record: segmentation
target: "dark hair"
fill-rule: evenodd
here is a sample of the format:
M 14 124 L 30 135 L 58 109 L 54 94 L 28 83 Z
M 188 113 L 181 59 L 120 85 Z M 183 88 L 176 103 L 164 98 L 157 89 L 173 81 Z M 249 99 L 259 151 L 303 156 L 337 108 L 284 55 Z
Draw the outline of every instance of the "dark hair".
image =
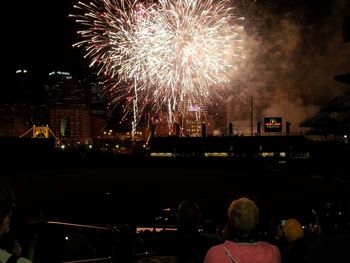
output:
M 196 201 L 190 200 L 183 200 L 179 206 L 177 212 L 177 218 L 180 226 L 190 227 L 194 226 L 198 224 L 200 220 L 200 210 L 198 205 Z
M 11 188 L 5 181 L 1 180 L 0 181 L 0 221 L 2 221 L 5 217 L 7 215 L 10 213 L 14 205 L 14 194 Z

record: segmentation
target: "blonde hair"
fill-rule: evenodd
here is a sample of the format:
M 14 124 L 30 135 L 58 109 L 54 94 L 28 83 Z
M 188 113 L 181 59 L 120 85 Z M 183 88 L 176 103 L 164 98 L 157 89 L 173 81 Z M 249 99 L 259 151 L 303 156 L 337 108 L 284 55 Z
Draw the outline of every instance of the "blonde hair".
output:
M 300 238 L 304 237 L 304 231 L 300 223 L 295 219 L 288 219 L 286 223 L 283 227 L 283 229 L 284 235 L 288 242 L 292 242 Z
M 243 197 L 233 201 L 230 205 L 228 209 L 228 222 L 232 230 L 239 236 L 249 236 L 253 231 L 256 227 L 259 221 L 259 210 L 257 206 L 254 201 L 253 201 L 248 198 Z

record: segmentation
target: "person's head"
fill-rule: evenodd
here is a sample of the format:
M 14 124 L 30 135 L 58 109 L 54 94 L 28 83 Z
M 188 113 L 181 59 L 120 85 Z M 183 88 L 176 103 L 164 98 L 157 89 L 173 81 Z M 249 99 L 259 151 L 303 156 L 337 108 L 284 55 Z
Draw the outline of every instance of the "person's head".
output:
M 177 219 L 180 227 L 192 227 L 198 225 L 200 221 L 201 215 L 198 203 L 192 200 L 183 200 L 178 207 L 177 212 Z
M 345 211 L 342 206 L 334 203 L 328 203 L 322 207 L 317 213 L 317 222 L 319 227 L 321 231 L 324 235 L 336 235 L 343 232 L 346 228 L 347 224 L 347 220 L 346 216 Z
M 230 205 L 228 209 L 228 221 L 227 226 L 225 231 L 232 232 L 224 234 L 227 236 L 234 236 L 238 238 L 245 238 L 250 237 L 257 226 L 259 222 L 259 210 L 255 202 L 248 198 L 243 197 L 233 201 Z
M 292 242 L 293 242 L 300 238 L 304 237 L 304 231 L 301 225 L 298 220 L 294 219 L 288 219 L 284 225 L 282 227 L 283 232 L 284 236 L 289 243 Z
M 0 237 L 9 231 L 10 222 L 12 213 L 13 205 L 14 207 L 14 195 L 11 189 L 5 182 L 1 180 L 0 183 Z

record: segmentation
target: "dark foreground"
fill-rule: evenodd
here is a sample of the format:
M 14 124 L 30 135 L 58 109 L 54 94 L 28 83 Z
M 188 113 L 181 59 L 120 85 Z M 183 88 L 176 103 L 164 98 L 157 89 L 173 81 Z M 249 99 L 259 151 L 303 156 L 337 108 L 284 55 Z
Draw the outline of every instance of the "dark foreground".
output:
M 227 207 L 234 198 L 247 196 L 255 200 L 260 209 L 261 216 L 259 233 L 267 239 L 275 234 L 271 225 L 277 226 L 284 219 L 293 217 L 299 220 L 306 229 L 312 229 L 315 217 L 311 210 L 316 210 L 327 202 L 343 203 L 348 211 L 350 207 L 350 148 L 348 143 L 307 143 L 306 145 L 297 143 L 284 143 L 278 138 L 272 143 L 269 138 L 252 140 L 244 138 L 244 144 L 239 144 L 240 140 L 227 149 L 227 143 L 222 143 L 220 151 L 228 153 L 226 157 L 205 157 L 206 152 L 218 152 L 218 144 L 207 144 L 211 140 L 195 145 L 186 141 L 181 148 L 177 140 L 165 143 L 162 141 L 148 151 L 141 150 L 129 155 L 114 151 L 82 150 L 77 148 L 64 150 L 49 148 L 47 143 L 38 144 L 39 141 L 28 140 L 25 148 L 15 140 L 0 144 L 0 176 L 11 183 L 17 197 L 13 220 L 19 224 L 11 229 L 20 230 L 17 234 L 27 256 L 34 262 L 60 262 L 85 259 L 82 262 L 116 262 L 133 262 L 134 258 L 152 250 L 142 246 L 143 233 L 136 234 L 138 229 L 151 229 L 155 236 L 155 226 L 161 224 L 172 225 L 177 224 L 173 212 L 183 199 L 194 199 L 198 201 L 202 212 L 202 221 L 213 219 L 219 229 L 225 224 Z M 173 248 L 161 238 L 158 243 L 167 248 Z M 82 244 L 87 248 L 94 248 L 93 254 L 85 253 Z M 163 153 L 170 157 L 152 157 L 152 153 Z M 170 208 L 167 212 L 160 213 L 165 208 Z M 84 224 L 83 226 L 73 225 L 68 223 Z
M 102 159 L 81 161 L 75 165 L 68 159 L 60 159 L 49 164 L 41 163 L 39 157 L 36 164 L 21 162 L 8 165 L 1 172 L 1 176 L 10 181 L 14 188 L 17 196 L 17 212 L 20 217 L 28 219 L 40 217 L 47 219 L 83 223 L 126 223 L 149 224 L 154 222 L 154 218 L 164 208 L 175 208 L 182 199 L 196 199 L 200 204 L 203 214 L 203 219 L 213 219 L 219 224 L 224 224 L 226 216 L 226 208 L 234 198 L 244 195 L 249 196 L 256 200 L 261 210 L 262 218 L 267 220 L 273 216 L 279 218 L 296 217 L 306 222 L 312 219 L 311 209 L 316 208 L 326 202 L 333 201 L 345 202 L 348 207 L 350 186 L 348 181 L 334 175 L 334 166 L 304 160 L 281 162 L 277 160 L 242 160 L 198 158 L 150 159 L 137 157 L 114 160 Z

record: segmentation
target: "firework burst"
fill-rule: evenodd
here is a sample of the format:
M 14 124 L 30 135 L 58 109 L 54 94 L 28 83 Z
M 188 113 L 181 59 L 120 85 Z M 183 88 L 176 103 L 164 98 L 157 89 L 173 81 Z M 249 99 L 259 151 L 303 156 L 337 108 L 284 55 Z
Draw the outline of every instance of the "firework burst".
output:
M 238 20 L 243 19 L 234 15 L 234 9 L 230 7 L 229 0 L 220 1 L 208 0 L 162 0 L 154 1 L 120 0 L 105 0 L 86 3 L 78 2 L 74 7 L 79 11 L 72 17 L 85 28 L 79 32 L 82 41 L 74 45 L 85 47 L 86 56 L 91 60 L 90 66 L 99 68 L 99 73 L 107 76 L 109 80 L 108 90 L 117 103 L 126 100 L 130 102 L 130 109 L 134 111 L 135 126 L 145 105 L 150 105 L 154 113 L 166 107 L 169 117 L 168 122 L 170 126 L 174 120 L 173 116 L 181 102 L 205 104 L 209 102 L 223 84 L 229 82 L 231 73 L 242 59 L 243 45 L 241 39 L 242 28 Z

